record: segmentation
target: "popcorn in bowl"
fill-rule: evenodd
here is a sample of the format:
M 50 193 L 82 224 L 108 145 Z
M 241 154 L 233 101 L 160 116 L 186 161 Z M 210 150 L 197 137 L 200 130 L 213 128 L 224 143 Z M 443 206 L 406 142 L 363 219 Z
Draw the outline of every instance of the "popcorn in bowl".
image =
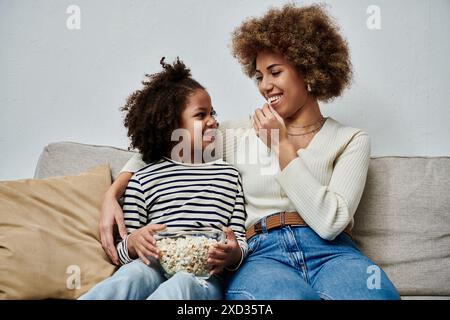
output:
M 156 245 L 160 251 L 160 263 L 167 278 L 172 276 L 179 271 L 183 271 L 191 273 L 200 278 L 207 279 L 209 276 L 210 267 L 207 262 L 209 247 L 214 244 L 225 240 L 224 232 L 213 229 L 206 231 L 190 231 L 168 232 L 158 232 L 154 237 L 156 241 Z

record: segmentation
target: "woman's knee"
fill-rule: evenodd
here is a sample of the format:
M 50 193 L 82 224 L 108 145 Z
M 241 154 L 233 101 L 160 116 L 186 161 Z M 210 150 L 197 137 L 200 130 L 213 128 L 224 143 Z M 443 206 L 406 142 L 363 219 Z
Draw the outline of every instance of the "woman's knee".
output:
M 323 299 L 354 300 L 392 300 L 401 299 L 395 287 L 388 277 L 384 270 L 369 259 L 361 254 L 350 258 L 345 258 L 337 259 L 325 265 L 316 277 L 314 284 L 314 288 L 319 292 Z
M 257 267 L 255 271 L 250 277 L 247 271 L 237 273 L 227 279 L 225 290 L 225 299 L 230 300 L 320 300 L 320 297 L 307 282 L 303 279 L 301 275 L 293 273 L 290 269 L 281 277 L 275 276 L 280 273 L 275 272 L 270 276 L 256 272 Z
M 307 285 L 303 286 L 300 286 L 296 288 L 288 288 L 284 290 L 280 290 L 280 288 L 265 288 L 237 289 L 230 289 L 225 292 L 225 299 L 228 300 L 320 300 L 321 298 L 312 288 Z

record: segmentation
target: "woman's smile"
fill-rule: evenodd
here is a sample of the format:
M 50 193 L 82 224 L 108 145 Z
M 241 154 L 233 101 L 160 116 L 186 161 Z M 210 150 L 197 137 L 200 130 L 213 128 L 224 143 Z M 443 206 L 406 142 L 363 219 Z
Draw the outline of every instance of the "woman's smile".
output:
M 270 106 L 274 107 L 275 106 L 279 105 L 283 97 L 283 94 L 278 94 L 270 96 L 267 100 Z

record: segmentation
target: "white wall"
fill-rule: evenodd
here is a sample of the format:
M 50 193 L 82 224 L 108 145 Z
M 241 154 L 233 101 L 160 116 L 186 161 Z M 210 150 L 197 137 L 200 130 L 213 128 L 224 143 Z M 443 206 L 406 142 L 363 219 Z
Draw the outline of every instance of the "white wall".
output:
M 287 1 L 247 0 L 133 0 L 70 0 L 0 0 L 0 180 L 6 180 L 32 177 L 40 152 L 47 143 L 59 141 L 70 141 L 126 147 L 128 143 L 119 110 L 128 95 L 139 87 L 144 74 L 158 72 L 160 58 L 165 55 L 170 62 L 178 55 L 192 68 L 194 77 L 208 88 L 221 121 L 245 116 L 262 103 L 253 82 L 244 76 L 229 51 L 230 33 L 246 17 L 262 14 L 268 7 L 281 5 Z M 322 107 L 322 112 L 343 123 L 365 129 L 372 137 L 372 155 L 450 156 L 450 114 L 449 110 L 450 75 L 450 0 L 345 0 L 326 1 L 350 44 L 355 72 L 354 84 L 342 98 Z M 65 26 L 69 15 L 65 12 L 69 5 L 78 5 L 81 10 L 81 30 L 70 30 Z M 377 5 L 381 11 L 381 30 L 370 30 L 365 23 L 370 16 L 366 11 L 370 5 Z

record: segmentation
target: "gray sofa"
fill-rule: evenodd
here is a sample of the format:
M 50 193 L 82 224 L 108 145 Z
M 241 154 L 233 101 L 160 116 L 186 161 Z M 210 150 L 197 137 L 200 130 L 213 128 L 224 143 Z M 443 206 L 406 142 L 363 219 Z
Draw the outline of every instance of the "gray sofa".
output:
M 450 299 L 450 157 L 373 157 L 370 164 L 366 187 L 355 217 L 354 238 L 361 250 L 384 269 L 397 288 L 404 299 Z M 106 146 L 89 145 L 70 142 L 59 142 L 46 145 L 41 155 L 35 171 L 35 178 L 44 178 L 52 176 L 77 174 L 90 167 L 105 163 L 110 163 L 113 179 L 117 176 L 120 170 L 133 153 L 127 150 Z

